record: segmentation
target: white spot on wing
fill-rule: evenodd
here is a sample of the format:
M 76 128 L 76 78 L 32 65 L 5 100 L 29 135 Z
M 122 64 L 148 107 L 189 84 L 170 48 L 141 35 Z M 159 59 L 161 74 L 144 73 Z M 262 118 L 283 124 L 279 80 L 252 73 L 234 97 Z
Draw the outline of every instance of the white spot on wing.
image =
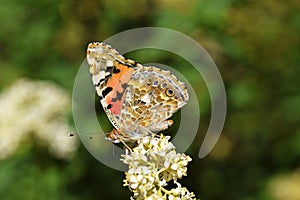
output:
M 98 96 L 102 97 L 102 90 L 98 87 L 95 88 L 98 95 Z
M 103 79 L 105 78 L 105 71 L 100 71 L 99 74 L 100 78 Z
M 142 98 L 141 96 L 141 100 L 147 104 L 147 105 L 150 104 L 150 95 L 149 94 L 145 94 Z
M 106 65 L 110 67 L 114 66 L 113 65 L 113 61 L 111 60 L 107 60 L 107 61 Z
M 98 84 L 101 78 L 101 76 L 99 72 L 98 74 L 97 74 L 93 76 L 92 75 L 92 80 L 95 85 Z

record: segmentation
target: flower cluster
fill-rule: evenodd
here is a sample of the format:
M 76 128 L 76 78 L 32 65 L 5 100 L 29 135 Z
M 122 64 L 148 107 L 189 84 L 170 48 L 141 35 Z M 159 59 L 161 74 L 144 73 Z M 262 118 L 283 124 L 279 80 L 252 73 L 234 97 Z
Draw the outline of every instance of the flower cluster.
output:
M 124 155 L 122 161 L 129 166 L 129 170 L 125 173 L 126 177 L 124 181 L 124 186 L 129 186 L 130 190 L 134 193 L 133 197 L 138 200 L 145 199 L 162 199 L 160 200 L 169 199 L 169 200 L 182 199 L 187 200 L 194 199 L 194 193 L 188 191 L 187 188 L 181 186 L 177 181 L 179 179 L 187 175 L 187 164 L 191 161 L 190 157 L 184 154 L 178 153 L 175 150 L 175 146 L 169 141 L 170 137 L 161 135 L 159 137 L 153 136 L 145 137 L 137 141 L 138 145 L 134 148 L 130 154 Z M 177 187 L 167 191 L 166 187 L 171 179 Z
M 76 140 L 69 138 L 66 133 L 71 130 L 64 115 L 69 105 L 70 105 L 69 98 L 66 92 L 52 83 L 41 81 L 33 81 L 26 79 L 21 79 L 1 93 L 0 98 L 0 159 L 6 158 L 12 155 L 18 148 L 21 145 L 27 146 L 34 141 L 40 144 L 47 146 L 49 150 L 55 157 L 64 159 L 69 158 L 76 149 L 78 145 Z

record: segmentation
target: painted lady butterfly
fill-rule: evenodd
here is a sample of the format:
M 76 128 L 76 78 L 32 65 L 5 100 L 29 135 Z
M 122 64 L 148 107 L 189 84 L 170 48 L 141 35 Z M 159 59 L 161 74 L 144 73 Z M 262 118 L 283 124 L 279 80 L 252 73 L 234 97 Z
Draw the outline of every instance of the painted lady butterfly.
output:
M 125 58 L 109 45 L 97 42 L 93 42 L 88 45 L 87 52 L 87 60 L 91 77 L 97 93 L 100 97 L 100 101 L 108 117 L 114 128 L 106 137 L 116 143 L 123 142 L 134 141 L 151 133 L 156 133 L 167 128 L 173 124 L 173 121 L 169 119 L 175 112 L 186 104 L 189 98 L 186 85 L 182 82 L 178 80 L 172 72 L 163 70 L 152 66 L 144 66 L 132 60 Z

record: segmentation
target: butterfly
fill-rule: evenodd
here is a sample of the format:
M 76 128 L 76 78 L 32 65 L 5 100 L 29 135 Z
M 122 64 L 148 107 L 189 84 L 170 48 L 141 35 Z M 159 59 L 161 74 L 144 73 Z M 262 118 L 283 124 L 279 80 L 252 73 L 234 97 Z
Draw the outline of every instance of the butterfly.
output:
M 171 72 L 152 66 L 144 66 L 132 60 L 126 58 L 121 55 L 113 48 L 108 44 L 97 42 L 93 42 L 88 45 L 87 52 L 87 60 L 92 81 L 101 103 L 106 114 L 114 128 L 110 133 L 107 133 L 107 138 L 115 143 L 122 142 L 133 142 L 147 135 L 161 131 L 166 129 L 174 123 L 169 119 L 172 115 L 186 104 L 189 98 L 186 85 L 182 82 Z

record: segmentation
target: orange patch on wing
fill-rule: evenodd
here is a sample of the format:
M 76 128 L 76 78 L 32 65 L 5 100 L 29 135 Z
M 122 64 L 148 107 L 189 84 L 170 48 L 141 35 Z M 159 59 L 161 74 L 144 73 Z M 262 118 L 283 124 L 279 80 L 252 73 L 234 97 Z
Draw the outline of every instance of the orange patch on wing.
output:
M 111 112 L 116 115 L 119 115 L 121 111 L 123 104 L 125 95 L 124 90 L 125 90 L 123 86 L 122 88 L 122 84 L 128 84 L 129 81 L 134 70 L 133 68 L 130 68 L 126 66 L 119 63 L 117 67 L 116 68 L 120 70 L 120 72 L 112 74 L 111 78 L 107 81 L 107 87 L 112 87 L 113 89 L 108 95 L 106 98 L 106 101 L 108 105 L 111 104 L 112 106 L 110 109 Z M 117 97 L 117 93 L 118 94 L 122 93 L 122 97 L 120 100 L 113 102 L 112 99 Z

